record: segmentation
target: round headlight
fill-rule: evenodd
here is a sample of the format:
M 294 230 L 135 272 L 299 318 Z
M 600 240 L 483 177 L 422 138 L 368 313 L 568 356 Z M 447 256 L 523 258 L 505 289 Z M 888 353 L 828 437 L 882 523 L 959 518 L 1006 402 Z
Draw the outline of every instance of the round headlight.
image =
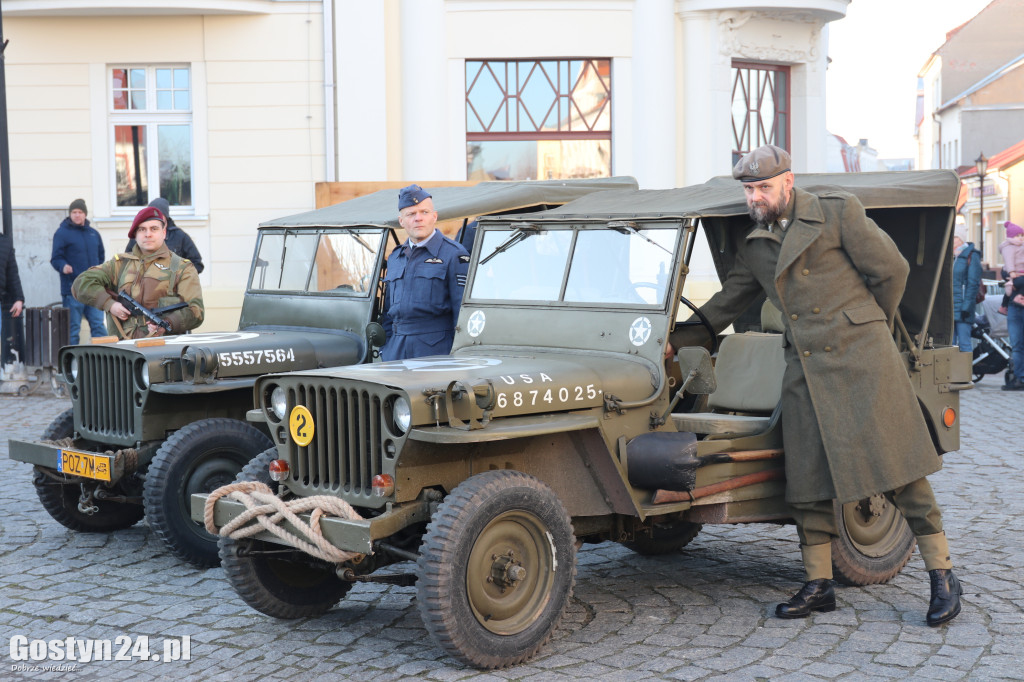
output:
M 70 362 L 70 377 L 72 381 L 77 381 L 79 372 L 79 362 L 77 357 L 73 356 Z
M 138 378 L 141 388 L 148 389 L 150 385 L 150 376 L 148 363 L 143 362 L 139 369 Z
M 281 386 L 277 386 L 271 391 L 270 398 L 270 408 L 274 415 L 280 420 L 284 419 L 287 407 L 287 395 L 285 390 Z
M 396 428 L 403 434 L 407 432 L 411 424 L 411 411 L 409 403 L 405 397 L 400 396 L 395 399 L 393 410 L 394 420 Z

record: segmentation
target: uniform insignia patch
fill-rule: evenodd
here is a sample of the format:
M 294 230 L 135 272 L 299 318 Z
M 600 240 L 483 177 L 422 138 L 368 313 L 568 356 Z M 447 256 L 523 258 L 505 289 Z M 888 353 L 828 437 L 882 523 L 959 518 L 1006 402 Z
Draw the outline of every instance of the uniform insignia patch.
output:
M 753 162 L 748 164 L 750 173 L 755 174 L 757 174 L 759 169 L 759 163 L 757 162 Z
M 464 287 L 465 287 L 466 281 L 466 275 L 456 275 L 457 286 L 458 285 Z
M 467 255 L 460 255 L 458 259 L 462 262 L 469 262 L 471 256 Z
M 430 258 L 425 260 L 424 262 L 426 263 L 439 264 L 443 264 L 444 262 L 442 259 L 434 257 L 435 258 Z
M 166 270 L 169 269 L 168 266 L 166 266 L 160 263 L 154 263 L 156 266 L 157 267 L 162 270 Z

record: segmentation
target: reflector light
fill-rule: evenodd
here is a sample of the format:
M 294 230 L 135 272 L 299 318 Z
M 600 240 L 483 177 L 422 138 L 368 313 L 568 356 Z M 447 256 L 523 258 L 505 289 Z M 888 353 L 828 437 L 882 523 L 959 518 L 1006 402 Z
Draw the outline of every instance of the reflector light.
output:
M 956 420 L 956 413 L 954 409 L 948 406 L 943 412 L 943 421 L 944 425 L 948 428 L 952 427 Z
M 268 467 L 269 474 L 272 480 L 280 482 L 286 479 L 289 473 L 289 466 L 287 461 L 282 459 L 276 459 L 271 461 Z
M 378 497 L 385 497 L 394 494 L 395 485 L 393 477 L 388 474 L 378 474 L 373 477 L 371 486 L 373 494 Z

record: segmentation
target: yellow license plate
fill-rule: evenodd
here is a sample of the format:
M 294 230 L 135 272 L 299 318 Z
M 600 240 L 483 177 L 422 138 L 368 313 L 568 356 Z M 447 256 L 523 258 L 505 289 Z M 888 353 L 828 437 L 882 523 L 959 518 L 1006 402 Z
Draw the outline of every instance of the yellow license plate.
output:
M 58 465 L 58 470 L 64 473 L 94 479 L 111 481 L 111 473 L 108 459 L 90 454 L 67 450 L 61 450 Z

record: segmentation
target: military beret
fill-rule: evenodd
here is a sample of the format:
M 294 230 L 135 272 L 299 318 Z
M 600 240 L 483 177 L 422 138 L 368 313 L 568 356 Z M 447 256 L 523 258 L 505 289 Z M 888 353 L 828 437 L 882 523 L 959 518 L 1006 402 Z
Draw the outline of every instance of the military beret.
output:
M 403 188 L 399 192 L 399 210 L 418 204 L 427 198 L 431 198 L 433 196 L 417 185 L 413 184 Z
M 757 182 L 771 178 L 791 170 L 791 157 L 789 153 L 782 149 L 773 145 L 764 145 L 743 156 L 734 167 L 732 174 L 734 178 L 742 182 Z
M 167 222 L 165 217 L 159 209 L 150 206 L 142 209 L 137 213 L 129 230 L 128 235 L 129 239 L 134 239 L 137 230 L 142 223 L 154 219 L 158 220 L 166 226 Z

